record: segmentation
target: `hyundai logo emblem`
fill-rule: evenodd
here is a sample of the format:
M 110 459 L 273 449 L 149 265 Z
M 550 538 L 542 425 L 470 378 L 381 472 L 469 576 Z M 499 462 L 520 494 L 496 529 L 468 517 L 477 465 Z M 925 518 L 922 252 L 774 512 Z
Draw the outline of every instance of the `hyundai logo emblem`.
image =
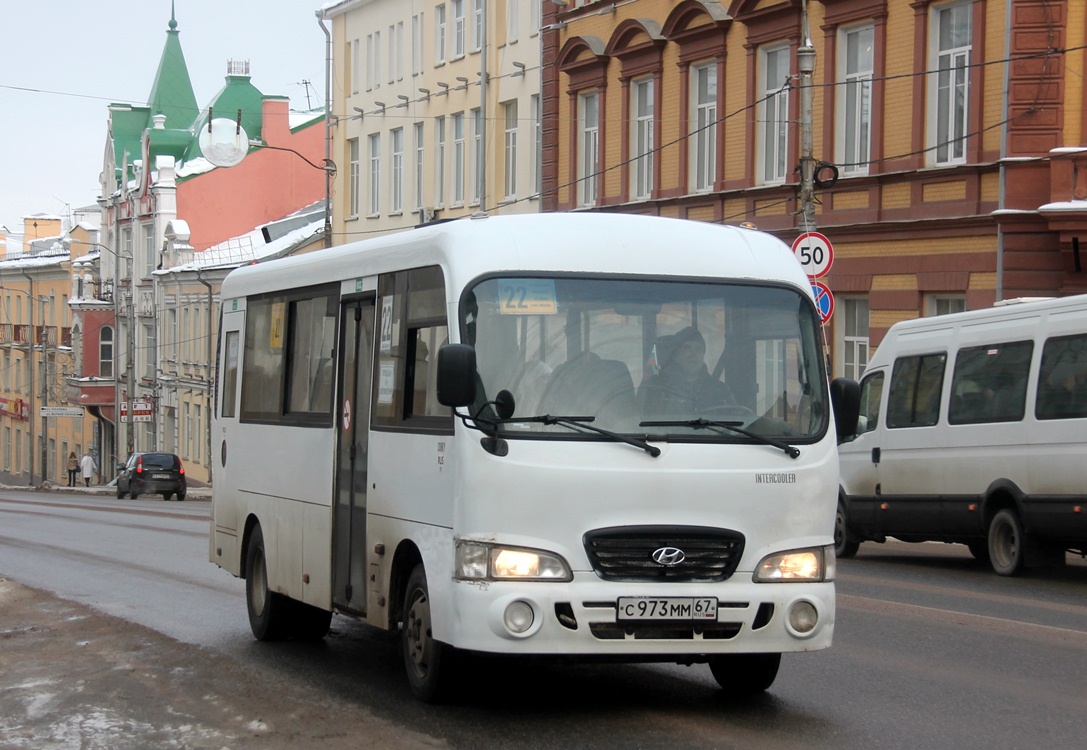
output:
M 651 556 L 652 560 L 663 566 L 675 566 L 681 564 L 685 559 L 685 553 L 676 547 L 666 546 L 656 549 Z

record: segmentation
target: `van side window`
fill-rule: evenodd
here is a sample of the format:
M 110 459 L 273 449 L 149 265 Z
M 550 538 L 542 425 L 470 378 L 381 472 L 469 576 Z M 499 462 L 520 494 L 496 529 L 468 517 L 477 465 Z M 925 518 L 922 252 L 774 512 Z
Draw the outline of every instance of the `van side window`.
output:
M 1024 417 L 1027 383 L 1034 342 L 1022 341 L 963 348 L 957 353 L 952 380 L 948 419 L 950 424 L 963 424 L 1020 421 Z
M 860 410 L 860 418 L 858 422 L 857 435 L 875 430 L 879 423 L 879 412 L 884 382 L 884 376 L 883 372 L 877 372 L 863 380 L 861 385 Z
M 926 355 L 904 357 L 896 360 L 893 366 L 890 385 L 887 421 L 888 428 L 918 427 L 936 425 L 939 416 L 940 396 L 946 360 L 945 352 Z
M 436 402 L 436 361 L 438 348 L 449 340 L 443 275 L 440 267 L 434 266 L 381 275 L 378 286 L 379 332 L 373 407 L 373 424 L 377 426 L 446 430 L 452 430 L 452 410 Z
M 1035 414 L 1038 419 L 1062 419 L 1087 417 L 1087 336 L 1078 335 L 1051 338 L 1044 344 L 1039 375 Z

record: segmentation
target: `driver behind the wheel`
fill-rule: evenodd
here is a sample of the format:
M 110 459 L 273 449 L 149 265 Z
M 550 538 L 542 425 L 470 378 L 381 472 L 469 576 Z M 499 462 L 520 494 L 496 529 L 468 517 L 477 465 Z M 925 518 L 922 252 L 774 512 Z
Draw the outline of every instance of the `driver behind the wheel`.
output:
M 655 348 L 656 357 L 660 365 L 659 373 L 646 375 L 639 392 L 644 418 L 654 420 L 688 418 L 700 415 L 702 411 L 717 406 L 735 404 L 735 398 L 726 384 L 712 377 L 705 363 L 706 345 L 702 334 L 692 325 L 675 334 L 658 338 Z

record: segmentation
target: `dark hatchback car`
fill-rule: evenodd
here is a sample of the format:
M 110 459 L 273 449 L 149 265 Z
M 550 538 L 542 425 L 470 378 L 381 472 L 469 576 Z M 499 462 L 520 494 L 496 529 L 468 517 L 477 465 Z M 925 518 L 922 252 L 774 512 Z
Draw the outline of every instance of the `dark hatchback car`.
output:
M 117 492 L 117 499 L 124 498 L 127 493 L 133 500 L 142 494 L 161 494 L 165 500 L 170 500 L 173 494 L 180 502 L 185 500 L 187 489 L 185 470 L 179 457 L 173 454 L 150 452 L 132 453 L 125 465 L 118 465 Z

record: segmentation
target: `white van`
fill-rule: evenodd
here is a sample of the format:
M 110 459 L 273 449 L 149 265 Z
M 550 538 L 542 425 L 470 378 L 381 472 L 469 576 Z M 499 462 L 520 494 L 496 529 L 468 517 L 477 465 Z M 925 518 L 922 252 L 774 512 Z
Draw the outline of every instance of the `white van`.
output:
M 835 536 L 837 556 L 852 557 L 862 541 L 937 541 L 966 544 L 977 559 L 988 560 L 1001 575 L 1014 575 L 1026 565 L 1063 563 L 1065 552 L 1087 553 L 1087 295 L 998 305 L 993 308 L 901 322 L 890 328 L 861 381 L 861 413 L 856 432 L 840 445 L 841 486 Z

